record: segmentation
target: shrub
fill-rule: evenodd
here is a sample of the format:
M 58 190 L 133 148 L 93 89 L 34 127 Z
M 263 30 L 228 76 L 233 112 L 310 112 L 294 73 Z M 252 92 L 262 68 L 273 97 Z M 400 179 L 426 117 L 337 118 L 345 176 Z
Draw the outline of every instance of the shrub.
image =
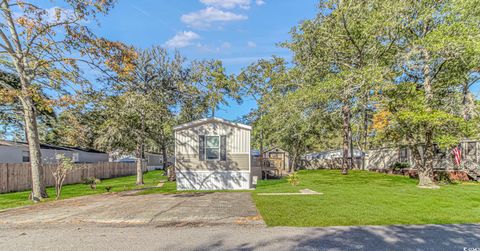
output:
M 84 184 L 90 185 L 90 187 L 93 191 L 94 190 L 96 189 L 96 185 L 102 182 L 101 181 L 101 180 L 97 178 L 93 177 L 89 177 L 84 180 Z
M 62 187 L 68 173 L 70 173 L 75 167 L 73 162 L 71 158 L 66 157 L 62 154 L 61 153 L 58 157 L 59 162 L 56 166 L 54 170 L 52 172 L 55 182 L 56 200 L 60 199 Z
M 298 185 L 300 181 L 299 182 L 299 177 L 297 173 L 296 172 L 292 172 L 294 173 L 289 174 L 287 178 L 288 184 L 289 182 L 292 186 L 296 186 Z
M 395 163 L 390 167 L 394 170 L 399 170 L 403 169 L 410 168 L 410 164 L 405 162 L 397 162 Z

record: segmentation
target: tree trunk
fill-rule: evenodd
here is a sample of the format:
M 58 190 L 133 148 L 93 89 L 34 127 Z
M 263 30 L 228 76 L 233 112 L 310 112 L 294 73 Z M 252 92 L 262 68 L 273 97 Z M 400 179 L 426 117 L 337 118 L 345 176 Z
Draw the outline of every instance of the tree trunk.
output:
M 264 154 L 263 137 L 263 130 L 261 130 L 260 133 L 260 157 L 259 155 L 260 161 L 260 169 L 263 170 L 264 165 L 263 161 L 264 163 L 264 159 L 263 154 Z
M 43 177 L 43 171 L 42 167 L 41 154 L 40 141 L 38 135 L 38 128 L 36 118 L 36 112 L 35 107 L 33 101 L 30 96 L 26 93 L 27 91 L 25 89 L 25 95 L 23 95 L 22 100 L 23 109 L 25 124 L 26 133 L 26 137 L 29 149 L 30 163 L 31 167 L 32 179 L 32 190 L 31 199 L 36 202 L 40 201 L 43 198 L 48 198 L 44 184 Z
M 348 105 L 344 105 L 342 108 L 343 124 L 342 128 L 343 132 L 343 137 L 342 158 L 343 156 L 342 165 L 342 174 L 346 175 L 351 167 L 351 162 L 349 157 L 350 147 L 351 132 L 350 125 L 350 109 Z
M 433 188 L 438 187 L 435 185 L 433 168 L 434 154 L 434 148 L 432 140 L 432 133 L 430 128 L 428 128 L 426 134 L 424 154 L 424 158 L 423 165 L 422 165 L 417 168 L 418 172 L 419 180 L 418 186 L 420 187 Z
M 294 172 L 295 172 L 295 168 L 297 164 L 297 154 L 298 153 L 294 152 L 293 157 L 292 166 L 289 167 L 289 173 Z
M 143 153 L 142 155 L 143 149 L 143 145 L 141 144 L 137 144 L 136 155 L 136 173 L 137 173 L 136 177 L 137 177 L 136 181 L 136 185 L 142 185 L 144 184 L 143 177 Z
M 463 86 L 462 95 L 462 113 L 464 119 L 466 122 L 469 118 L 468 113 L 467 102 L 468 88 L 466 84 Z
M 436 187 L 434 180 L 433 167 L 434 154 L 433 145 L 433 139 L 434 135 L 433 128 L 427 125 L 425 132 L 425 147 L 423 155 L 423 164 L 417 168 L 418 172 L 419 180 L 418 186 L 421 187 L 433 188 Z M 423 69 L 423 73 L 425 77 L 424 82 L 424 87 L 426 102 L 427 111 L 432 111 L 433 101 L 433 86 L 432 71 L 429 64 L 430 62 L 430 56 L 428 51 L 424 50 L 423 52 L 425 60 L 425 64 Z
M 167 165 L 168 159 L 166 146 L 162 141 L 161 149 L 162 147 L 162 159 L 163 165 L 164 175 L 167 175 Z
M 137 139 L 136 154 L 136 168 L 137 176 L 136 185 L 144 185 L 143 174 L 143 159 L 144 155 L 145 127 L 145 121 L 143 112 L 141 112 L 141 125 L 140 132 Z
M 366 153 L 368 149 L 368 125 L 369 121 L 368 114 L 368 110 L 366 106 L 366 104 L 364 108 L 364 112 L 363 131 L 363 145 L 362 149 L 363 153 L 362 160 L 362 170 L 365 170 L 366 162 Z M 368 97 L 367 98 L 368 100 Z
M 369 97 L 369 93 L 367 92 L 365 96 L 365 100 L 364 101 L 365 103 L 363 107 L 363 149 L 361 150 L 366 151 L 368 150 L 368 128 L 369 120 L 368 107 Z
M 44 198 L 48 197 L 44 183 L 43 176 L 42 162 L 40 142 L 38 131 L 36 108 L 33 100 L 30 88 L 31 86 L 31 78 L 27 77 L 24 66 L 25 65 L 13 58 L 15 68 L 19 76 L 21 87 L 21 93 L 19 97 L 22 104 L 25 126 L 26 139 L 28 144 L 32 179 L 32 191 L 30 198 L 35 202 L 37 202 Z M 6 2 L 2 2 L 2 7 L 7 9 Z

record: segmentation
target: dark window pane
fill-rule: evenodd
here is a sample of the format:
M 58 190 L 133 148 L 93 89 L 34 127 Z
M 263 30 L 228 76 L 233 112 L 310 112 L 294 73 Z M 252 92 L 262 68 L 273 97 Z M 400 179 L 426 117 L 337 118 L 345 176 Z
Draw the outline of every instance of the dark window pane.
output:
M 207 159 L 219 159 L 220 154 L 219 153 L 219 148 L 207 148 L 206 151 Z

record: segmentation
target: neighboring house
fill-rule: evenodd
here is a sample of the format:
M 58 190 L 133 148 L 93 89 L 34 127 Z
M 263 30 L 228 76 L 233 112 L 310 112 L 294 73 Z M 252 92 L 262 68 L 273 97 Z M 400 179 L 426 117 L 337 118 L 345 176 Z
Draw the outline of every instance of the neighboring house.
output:
M 457 167 L 454 163 L 452 149 L 442 149 L 434 145 L 435 150 L 434 165 L 434 169 L 445 170 L 450 170 L 463 169 L 465 163 L 471 163 L 477 166 L 480 162 L 480 142 L 475 140 L 464 140 L 460 143 L 461 155 L 461 165 Z M 409 165 L 411 167 L 416 169 L 411 150 L 406 146 L 395 147 L 374 149 L 368 151 L 366 169 L 387 169 L 391 167 L 396 163 L 404 163 Z M 423 147 L 419 147 L 422 155 L 423 155 Z
M 178 190 L 208 190 L 231 189 L 247 189 L 251 188 L 251 154 L 250 143 L 251 127 L 247 125 L 231 122 L 217 118 L 207 118 L 180 125 L 174 128 L 175 134 L 175 170 Z
M 155 170 L 163 169 L 163 158 L 162 154 L 149 152 L 146 152 L 145 155 L 145 159 L 147 166 L 148 171 Z M 173 164 L 174 160 L 173 156 L 168 156 L 167 154 L 167 167 L 172 164 Z
M 331 150 L 327 151 L 310 153 L 302 156 L 301 163 L 302 168 L 309 169 L 337 169 L 342 168 L 343 158 L 343 149 L 338 149 L 336 150 Z M 365 157 L 365 153 L 362 151 L 357 149 L 353 149 L 353 156 L 352 163 L 354 169 L 364 169 L 365 163 L 364 164 Z
M 70 147 L 56 146 L 44 144 L 40 144 L 42 159 L 42 163 L 47 164 L 53 164 L 57 163 L 58 157 L 60 155 L 70 158 L 76 163 L 87 163 L 108 162 L 108 154 L 106 153 L 93 150 L 83 149 Z M 0 139 L 0 163 L 25 163 L 30 162 L 30 158 L 28 144 L 24 142 L 6 141 Z
M 343 150 L 341 149 L 336 149 L 338 150 L 333 150 L 320 152 L 310 153 L 303 156 L 303 159 L 307 160 L 322 159 L 330 160 L 343 158 Z M 354 149 L 353 150 L 353 157 L 356 158 L 363 158 L 366 154 L 360 150 Z
M 163 157 L 162 155 L 157 153 L 145 152 L 144 160 L 146 164 L 147 170 L 151 171 L 154 170 L 158 170 L 163 169 Z M 133 155 L 126 155 L 112 154 L 111 153 L 110 158 L 112 162 L 134 163 L 136 162 L 136 157 Z M 174 161 L 174 157 L 168 157 L 167 160 L 167 165 L 171 165 Z

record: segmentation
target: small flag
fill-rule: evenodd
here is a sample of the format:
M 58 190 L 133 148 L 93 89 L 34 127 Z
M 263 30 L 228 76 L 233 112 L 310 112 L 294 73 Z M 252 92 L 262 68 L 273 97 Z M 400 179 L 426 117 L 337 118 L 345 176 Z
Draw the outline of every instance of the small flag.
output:
M 452 150 L 452 152 L 454 156 L 454 161 L 455 165 L 459 166 L 461 164 L 462 152 L 461 154 L 462 150 L 461 145 L 460 145 L 456 147 Z

